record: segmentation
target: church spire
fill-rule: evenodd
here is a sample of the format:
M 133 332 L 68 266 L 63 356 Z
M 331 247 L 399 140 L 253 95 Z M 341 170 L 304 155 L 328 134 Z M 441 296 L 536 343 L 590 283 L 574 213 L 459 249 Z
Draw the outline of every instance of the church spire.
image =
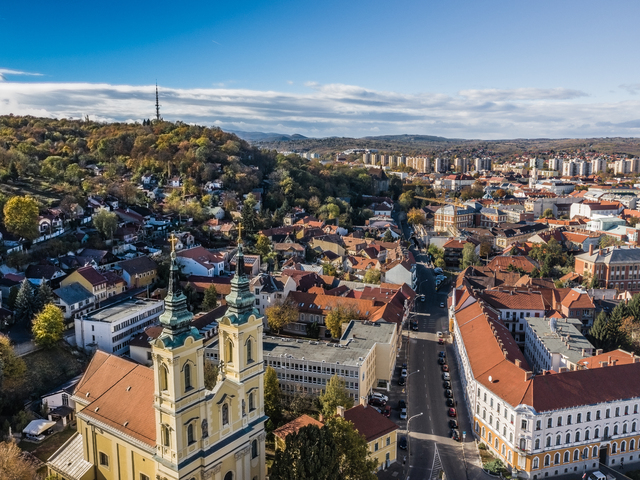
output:
M 253 306 L 255 298 L 251 292 L 249 279 L 245 271 L 242 237 L 242 224 L 239 225 L 238 249 L 236 257 L 236 267 L 235 274 L 231 282 L 231 293 L 225 297 L 228 307 L 226 315 L 232 322 L 238 324 L 247 322 L 250 315 L 253 314 L 257 315 L 257 311 L 255 311 Z
M 179 271 L 176 259 L 175 245 L 178 241 L 176 237 L 172 234 L 169 240 L 171 244 L 171 261 L 168 290 L 165 300 L 165 310 L 160 317 L 160 322 L 164 327 L 164 332 L 174 335 L 178 333 L 186 332 L 190 330 L 190 325 L 193 315 L 188 309 L 186 296 L 180 288 L 179 279 Z
M 241 233 L 242 229 L 242 225 L 240 222 L 238 229 L 238 250 L 236 258 L 236 273 L 235 271 L 236 276 L 246 275 L 245 270 L 243 250 L 242 249 L 243 246 Z

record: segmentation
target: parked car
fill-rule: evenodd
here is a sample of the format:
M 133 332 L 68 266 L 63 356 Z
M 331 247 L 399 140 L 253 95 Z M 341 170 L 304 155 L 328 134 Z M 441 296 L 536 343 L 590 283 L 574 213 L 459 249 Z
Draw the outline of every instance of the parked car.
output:
M 426 301 L 426 297 L 424 294 L 420 296 L 422 297 L 420 298 L 421 302 L 425 302 Z
M 440 308 L 445 308 L 445 302 L 440 302 Z
M 460 441 L 460 435 L 458 430 L 453 428 L 451 436 L 454 441 Z
M 402 410 L 403 408 L 407 408 L 406 400 L 402 399 L 398 401 L 398 410 Z
M 405 436 L 401 436 L 399 442 L 399 448 L 405 450 L 407 449 L 407 439 Z
M 452 418 L 449 422 L 449 424 L 450 428 L 455 429 L 459 428 L 458 427 L 457 421 L 453 419 Z
M 401 377 L 407 378 L 406 377 L 408 376 L 407 369 L 405 368 L 403 368 L 401 372 Z
M 455 407 L 455 403 L 453 399 L 452 398 L 448 398 L 447 400 L 446 398 L 446 406 L 449 407 Z
M 400 419 L 407 419 L 407 410 L 406 408 L 402 408 L 400 412 Z
M 388 401 L 388 396 L 378 392 L 375 392 L 371 394 L 371 398 L 377 398 L 386 402 Z
M 444 339 L 443 338 L 439 338 L 438 340 L 438 344 L 441 345 L 445 344 L 444 343 Z
M 445 392 L 445 396 L 448 398 L 452 398 L 453 396 L 452 390 L 448 389 L 446 389 Z
M 418 322 L 416 321 L 411 323 L 411 330 L 416 331 L 420 330 L 419 329 Z
M 446 357 L 446 351 L 439 351 L 439 357 Z
M 447 381 L 443 382 L 443 387 L 446 389 L 450 389 L 451 387 L 451 383 L 450 381 Z
M 381 400 L 377 398 L 370 398 L 369 403 L 370 405 L 378 407 L 383 407 L 386 403 L 386 401 Z
M 448 365 L 444 364 L 443 366 L 442 364 L 442 371 L 444 372 L 448 372 L 449 370 L 449 369 Z
M 450 374 L 448 372 L 444 372 L 442 376 L 443 380 L 450 380 Z
M 438 360 L 438 362 L 440 365 L 444 365 L 446 362 L 447 361 L 443 358 L 441 356 Z
M 404 377 L 400 377 L 398 381 L 398 385 L 401 386 L 402 386 L 406 385 L 406 381 Z
M 448 412 L 448 416 L 451 417 L 456 417 L 456 409 L 454 408 L 449 408 Z
M 391 414 L 391 407 L 390 405 L 386 405 L 382 408 L 381 412 L 385 417 L 389 418 Z
M 438 338 L 443 338 L 443 333 L 439 331 L 436 334 Z

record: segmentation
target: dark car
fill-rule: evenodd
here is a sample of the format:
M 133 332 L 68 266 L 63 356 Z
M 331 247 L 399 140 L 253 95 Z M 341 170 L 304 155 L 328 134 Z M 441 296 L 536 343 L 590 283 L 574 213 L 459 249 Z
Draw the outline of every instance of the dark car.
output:
M 438 360 L 438 362 L 440 365 L 444 365 L 446 362 L 447 361 L 443 358 L 441 356 Z
M 453 429 L 451 433 L 451 436 L 454 441 L 460 441 L 460 435 L 458 430 L 457 429 Z
M 404 377 L 400 377 L 398 381 L 398 385 L 400 386 L 404 386 L 406 383 L 406 381 Z
M 386 403 L 385 401 L 375 397 L 371 397 L 373 398 L 370 398 L 369 403 L 370 405 L 378 407 L 383 407 L 387 404 Z
M 389 418 L 391 414 L 391 406 L 389 405 L 387 405 L 382 408 L 381 412 L 385 417 Z
M 455 403 L 453 399 L 451 398 L 447 398 L 446 403 L 447 407 L 454 407 L 455 405 Z
M 407 408 L 407 404 L 405 400 L 401 399 L 398 403 L 398 410 L 402 410 L 403 408 Z
M 449 424 L 450 428 L 455 429 L 459 428 L 458 427 L 457 421 L 452 419 L 452 420 L 449 421 Z
M 444 357 L 442 358 L 446 357 L 446 351 L 440 351 L 439 353 L 439 357 Z
M 448 416 L 451 417 L 455 417 L 457 416 L 455 408 L 449 408 L 448 412 Z
M 443 383 L 443 387 L 446 389 L 450 389 L 451 387 L 451 382 L 449 381 L 444 381 Z
M 442 364 L 442 371 L 445 372 L 449 372 L 449 368 L 448 365 L 444 364 L 443 366 Z
M 452 390 L 448 389 L 446 390 L 445 391 L 445 396 L 448 398 L 452 398 L 453 396 Z
M 402 436 L 404 437 L 400 437 L 399 444 L 399 448 L 405 450 L 407 449 L 407 441 L 406 437 Z
M 407 369 L 408 366 L 406 362 L 402 364 L 402 369 Z
M 416 331 L 420 330 L 419 329 L 418 324 L 417 322 L 412 322 L 411 326 L 411 330 Z

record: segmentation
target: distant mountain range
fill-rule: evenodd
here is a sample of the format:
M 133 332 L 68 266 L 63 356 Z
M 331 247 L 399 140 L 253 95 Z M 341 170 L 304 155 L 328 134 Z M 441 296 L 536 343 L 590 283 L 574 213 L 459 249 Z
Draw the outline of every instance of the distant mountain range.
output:
M 402 135 L 389 135 L 373 136 L 363 137 L 363 139 L 378 141 L 409 142 L 408 143 L 416 142 L 420 143 L 425 142 L 455 142 L 466 141 L 463 139 L 452 139 L 438 136 L 422 135 L 404 134 Z
M 251 132 L 228 130 L 231 133 L 235 134 L 240 138 L 249 142 L 283 142 L 295 140 L 304 140 L 308 138 L 302 135 L 296 134 L 291 135 L 278 133 Z

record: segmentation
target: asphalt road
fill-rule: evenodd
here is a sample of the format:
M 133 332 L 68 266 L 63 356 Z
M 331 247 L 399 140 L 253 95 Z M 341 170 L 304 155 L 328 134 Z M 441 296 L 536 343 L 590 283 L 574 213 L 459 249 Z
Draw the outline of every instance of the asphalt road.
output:
M 488 478 L 471 458 L 477 455 L 468 414 L 465 407 L 456 366 L 453 362 L 453 354 L 448 343 L 439 346 L 436 332 L 448 332 L 448 320 L 446 308 L 441 308 L 439 303 L 446 301 L 450 289 L 446 286 L 438 292 L 435 291 L 435 276 L 432 270 L 425 265 L 426 257 L 412 249 L 417 262 L 418 288 L 416 293 L 425 295 L 425 302 L 417 301 L 414 317 L 418 320 L 419 328 L 417 332 L 410 332 L 406 353 L 409 375 L 407 385 L 409 425 L 410 436 L 408 461 L 405 466 L 405 478 L 420 479 L 429 479 L 442 466 L 448 478 L 459 479 L 475 479 Z M 467 432 L 466 439 L 462 442 L 457 442 L 452 439 L 445 393 L 442 367 L 438 363 L 438 353 L 446 349 L 447 362 L 449 366 L 454 395 L 454 401 L 460 399 L 456 408 L 460 434 Z

